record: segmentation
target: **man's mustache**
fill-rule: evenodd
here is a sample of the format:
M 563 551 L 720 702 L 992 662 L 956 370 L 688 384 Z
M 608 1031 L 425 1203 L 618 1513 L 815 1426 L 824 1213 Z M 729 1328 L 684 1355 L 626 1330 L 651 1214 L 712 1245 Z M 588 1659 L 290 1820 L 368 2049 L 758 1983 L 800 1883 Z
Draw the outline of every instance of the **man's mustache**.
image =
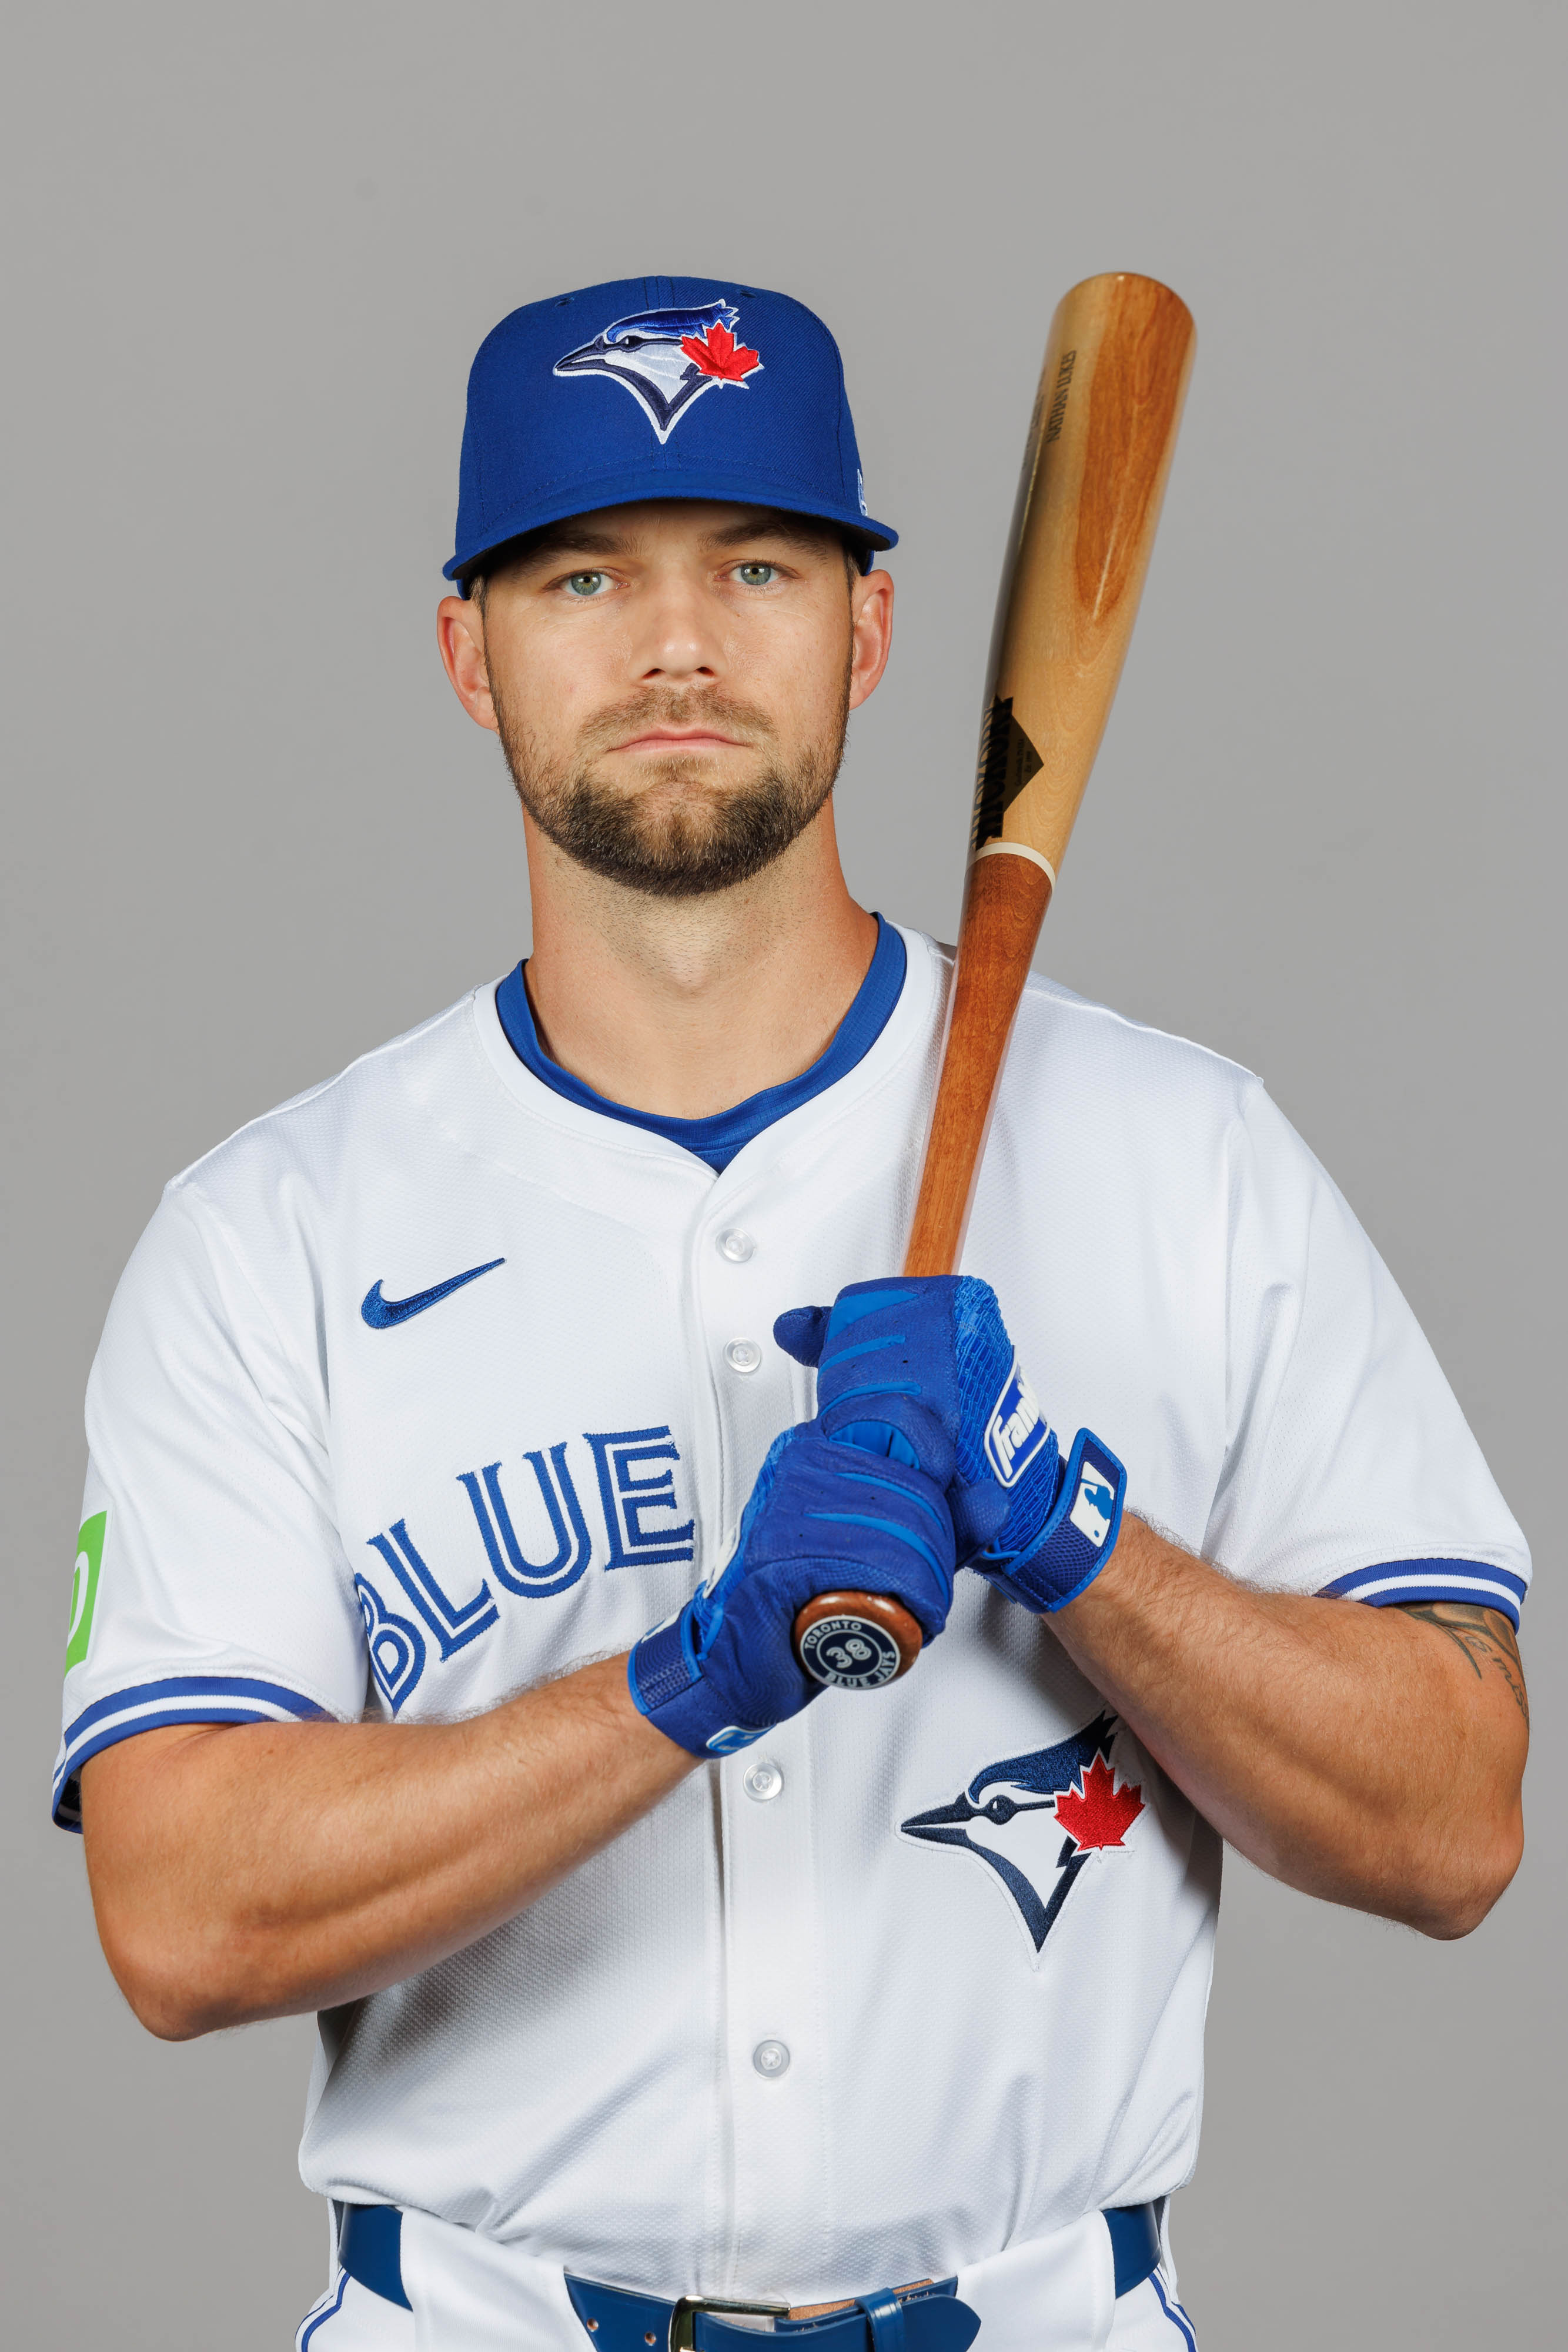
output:
M 588 754 L 609 750 L 651 728 L 665 727 L 675 730 L 708 728 L 752 746 L 771 741 L 776 732 L 767 713 L 759 709 L 716 692 L 697 695 L 645 695 L 602 710 L 579 730 L 579 751 Z

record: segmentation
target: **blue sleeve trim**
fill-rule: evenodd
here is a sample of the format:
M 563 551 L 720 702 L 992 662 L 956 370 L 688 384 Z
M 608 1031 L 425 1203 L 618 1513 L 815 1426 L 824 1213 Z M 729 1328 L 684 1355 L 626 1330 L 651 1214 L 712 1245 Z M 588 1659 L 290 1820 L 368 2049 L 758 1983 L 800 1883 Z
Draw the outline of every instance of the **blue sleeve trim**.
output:
M 130 1686 L 91 1705 L 76 1718 L 65 1734 L 67 1749 L 82 1732 L 106 1717 L 163 1698 L 182 1698 L 201 1696 L 216 1696 L 227 1700 L 256 1699 L 305 1719 L 327 1717 L 329 1710 L 289 1687 L 256 1678 L 214 1675 L 163 1677 L 145 1684 Z
M 720 1174 L 740 1150 L 768 1127 L 845 1077 L 865 1056 L 880 1036 L 901 995 L 906 973 L 907 953 L 902 935 L 878 914 L 878 939 L 865 978 L 824 1053 L 802 1074 L 712 1117 L 688 1119 L 639 1111 L 607 1099 L 550 1059 L 540 1045 L 520 962 L 496 988 L 496 1007 L 502 1028 L 516 1055 L 537 1078 L 567 1099 L 607 1118 L 643 1128 L 683 1147 Z
M 143 1731 L 169 1725 L 335 1719 L 319 1704 L 286 1686 L 250 1677 L 210 1675 L 169 1677 L 129 1688 L 93 1704 L 76 1718 L 66 1733 L 64 1758 L 54 1778 L 52 1811 L 57 1826 L 80 1831 L 79 1771 L 86 1761 L 101 1750 Z
M 1351 1572 L 1321 1588 L 1321 1596 L 1351 1598 L 1376 1607 L 1437 1601 L 1465 1602 L 1494 1609 L 1506 1615 L 1517 1630 L 1528 1583 L 1520 1575 L 1489 1562 L 1456 1559 L 1425 1558 L 1375 1564 Z

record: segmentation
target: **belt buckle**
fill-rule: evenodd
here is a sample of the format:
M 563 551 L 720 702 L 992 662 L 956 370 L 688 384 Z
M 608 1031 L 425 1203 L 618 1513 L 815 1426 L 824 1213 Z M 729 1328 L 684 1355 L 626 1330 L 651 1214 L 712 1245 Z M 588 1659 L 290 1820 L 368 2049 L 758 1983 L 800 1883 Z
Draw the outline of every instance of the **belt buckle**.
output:
M 695 2352 L 695 2318 L 700 2312 L 723 2316 L 745 2315 L 772 2319 L 788 2318 L 790 2307 L 785 2304 L 685 2295 L 674 2302 L 669 2327 L 668 2352 Z

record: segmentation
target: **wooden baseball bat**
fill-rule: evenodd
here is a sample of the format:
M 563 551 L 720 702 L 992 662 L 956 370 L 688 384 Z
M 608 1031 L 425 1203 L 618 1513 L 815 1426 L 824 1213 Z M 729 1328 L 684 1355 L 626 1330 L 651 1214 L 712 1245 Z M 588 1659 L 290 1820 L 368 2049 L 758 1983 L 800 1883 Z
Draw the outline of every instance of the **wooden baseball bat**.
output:
M 1055 312 L 1033 410 L 996 616 L 981 735 L 969 863 L 942 1065 L 904 1272 L 925 1276 L 956 1270 L 1004 1056 L 1042 921 L 1113 700 L 1149 562 L 1195 348 L 1194 322 L 1179 297 L 1150 278 L 1113 272 L 1086 279 L 1066 294 Z M 817 1679 L 852 1687 L 873 1687 L 905 1672 L 922 1646 L 918 1625 L 895 1601 L 843 1591 L 818 1595 L 795 1619 L 796 1654 Z

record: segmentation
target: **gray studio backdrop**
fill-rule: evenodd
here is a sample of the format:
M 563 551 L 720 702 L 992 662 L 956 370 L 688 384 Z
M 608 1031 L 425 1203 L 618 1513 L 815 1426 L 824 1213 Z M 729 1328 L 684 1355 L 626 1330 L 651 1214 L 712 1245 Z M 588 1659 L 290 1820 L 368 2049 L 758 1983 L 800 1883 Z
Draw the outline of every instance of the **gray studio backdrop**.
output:
M 1041 961 L 1070 985 L 1254 1066 L 1340 1181 L 1415 1305 L 1539 1557 L 1525 1634 L 1539 1716 L 1524 1873 L 1475 1937 L 1448 1948 L 1312 1903 L 1228 1864 L 1201 2168 L 1176 2209 L 1177 2252 L 1206 2352 L 1513 2346 L 1547 2340 L 1560 2299 L 1564 1607 L 1552 1537 L 1562 1423 L 1558 997 L 1563 839 L 1546 615 L 1562 351 L 1548 350 L 1562 15 L 1527 0 L 1473 5 L 821 5 L 109 6 L 97 0 L 14 25 L 6 76 L 5 635 L 7 1549 L 0 2028 L 5 2053 L 0 2333 L 39 2352 L 280 2352 L 324 2275 L 326 2224 L 294 2170 L 310 2030 L 298 2021 L 168 2049 L 136 2027 L 96 1950 L 78 1847 L 45 1821 L 82 1462 L 79 1396 L 112 1285 L 167 1176 L 243 1121 L 506 967 L 528 946 L 522 840 L 498 757 L 450 697 L 432 644 L 470 353 L 519 300 L 630 271 L 728 271 L 795 291 L 843 341 L 873 509 L 899 523 L 897 641 L 888 681 L 855 723 L 839 803 L 851 881 L 866 902 L 952 937 L 993 585 L 1049 310 L 1070 282 L 1119 266 L 1165 277 L 1193 306 L 1200 348 L 1166 518 L 1125 683 L 1045 937 Z

